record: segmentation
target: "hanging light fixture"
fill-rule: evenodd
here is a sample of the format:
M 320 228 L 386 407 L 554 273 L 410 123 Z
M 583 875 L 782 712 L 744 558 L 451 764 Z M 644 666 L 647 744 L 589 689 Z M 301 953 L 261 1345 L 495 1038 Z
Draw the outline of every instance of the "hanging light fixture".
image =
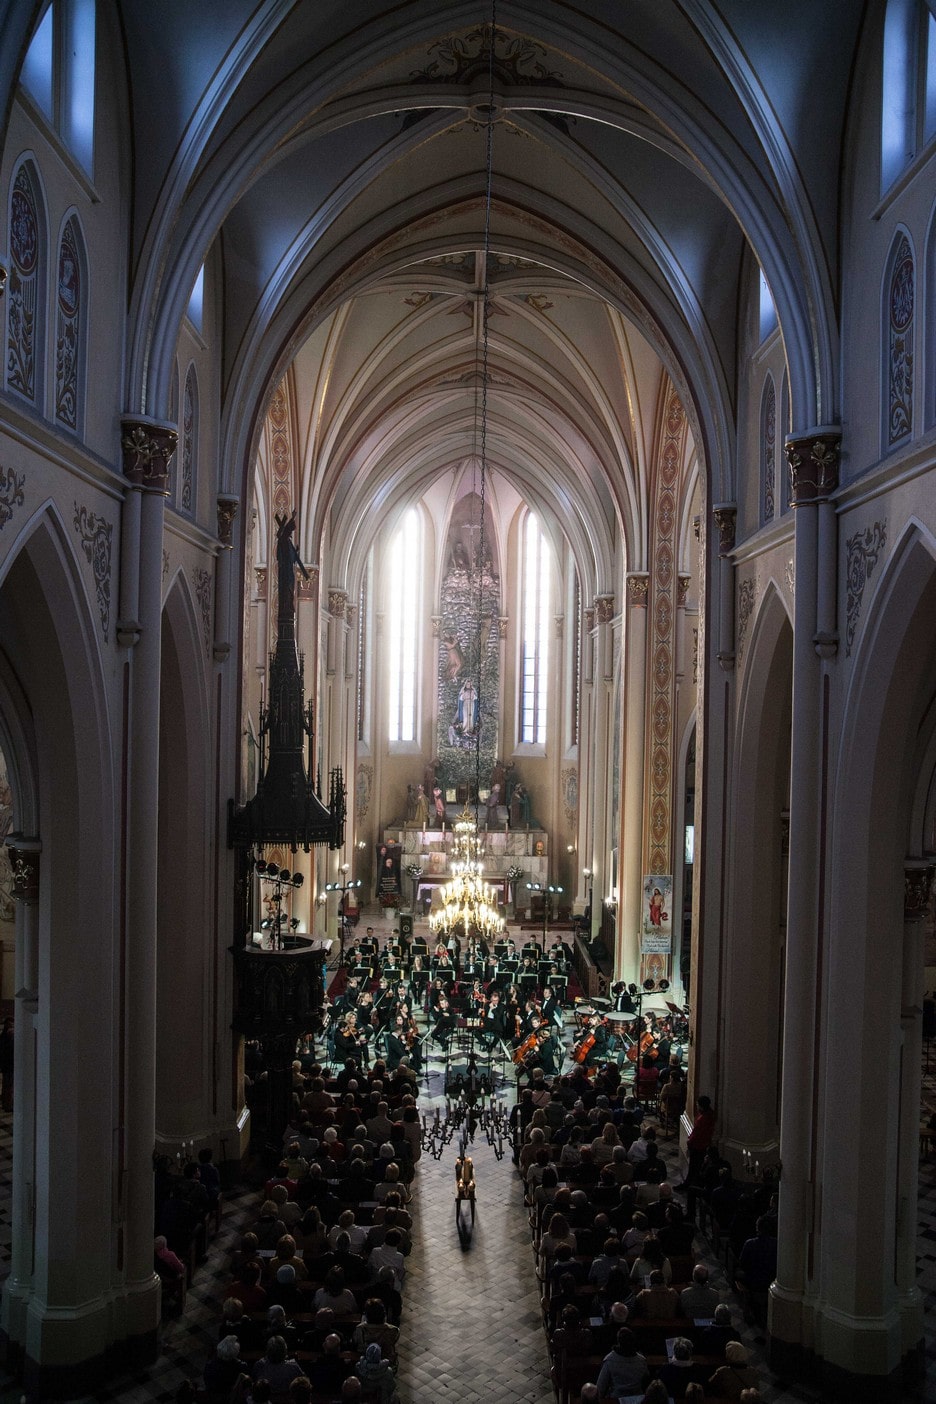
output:
M 476 625 L 476 694 L 479 706 L 479 723 L 475 730 L 474 815 L 467 804 L 455 825 L 449 881 L 436 892 L 440 903 L 429 916 L 430 928 L 436 937 L 443 939 L 459 934 L 465 941 L 479 936 L 490 942 L 504 931 L 505 923 L 498 910 L 495 891 L 483 878 L 484 841 L 479 835 L 482 720 L 484 714 L 482 650 L 484 607 L 485 512 L 486 508 L 488 385 L 490 294 L 489 284 L 493 154 L 494 96 L 494 57 L 497 0 L 493 0 L 489 36 L 489 91 L 486 112 L 486 174 L 483 240 L 483 275 L 481 332 L 479 468 L 479 546 L 477 555 L 478 587 Z M 475 408 L 477 426 L 478 397 L 476 391 Z

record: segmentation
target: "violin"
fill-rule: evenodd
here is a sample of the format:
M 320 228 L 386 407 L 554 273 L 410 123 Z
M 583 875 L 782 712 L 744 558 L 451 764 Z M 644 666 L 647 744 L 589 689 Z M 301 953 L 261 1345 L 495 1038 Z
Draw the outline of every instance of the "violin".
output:
M 537 1032 L 533 1031 L 527 1036 L 513 1053 L 513 1060 L 514 1064 L 521 1064 L 527 1056 L 537 1048 L 538 1044 Z

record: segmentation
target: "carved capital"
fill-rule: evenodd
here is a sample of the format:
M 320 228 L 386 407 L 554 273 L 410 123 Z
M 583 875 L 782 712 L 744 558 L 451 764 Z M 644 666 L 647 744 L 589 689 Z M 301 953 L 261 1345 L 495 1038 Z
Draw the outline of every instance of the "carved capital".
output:
M 346 618 L 348 626 L 351 631 L 355 630 L 357 624 L 358 606 L 353 604 L 348 604 L 346 608 Z
M 12 841 L 7 842 L 12 873 L 12 894 L 16 899 L 26 902 L 38 902 L 39 894 L 40 868 L 40 843 L 36 840 L 25 840 L 19 837 Z
M 713 506 L 712 512 L 719 534 L 719 555 L 723 557 L 727 555 L 735 548 L 735 533 L 737 509 L 735 505 L 726 503 Z
M 934 871 L 933 859 L 905 860 L 904 921 L 911 921 L 924 917 L 930 898 Z
M 337 619 L 341 619 L 345 617 L 347 602 L 347 592 L 339 589 L 330 589 L 328 593 L 328 611 L 331 616 Z
M 693 531 L 696 541 L 701 541 L 701 518 L 700 514 L 696 514 L 693 518 Z
M 178 433 L 175 426 L 140 416 L 125 416 L 122 420 L 121 443 L 124 475 L 133 484 L 168 496 L 170 488 L 169 466 L 178 442 Z
M 564 616 L 560 614 L 554 615 L 555 634 L 556 638 L 561 639 L 563 635 L 564 620 Z
M 595 626 L 595 612 L 594 608 L 586 608 L 584 611 L 584 623 L 586 633 L 591 633 Z
M 302 600 L 312 600 L 316 598 L 318 582 L 318 565 L 306 563 L 305 568 L 308 574 L 308 580 L 300 574 L 297 578 L 297 599 Z
M 441 615 L 431 615 L 431 627 L 432 637 L 438 639 L 440 635 Z
M 678 579 L 677 606 L 681 608 L 685 608 L 688 600 L 689 591 L 691 583 L 691 575 L 687 574 L 679 574 Z
M 614 596 L 611 594 L 600 595 L 595 597 L 594 604 L 596 622 L 602 624 L 611 622 L 614 616 Z
M 505 640 L 507 637 L 508 623 L 508 616 L 504 615 L 502 616 L 498 616 L 498 636 L 500 640 Z
M 217 533 L 221 546 L 229 551 L 232 547 L 234 523 L 239 506 L 239 499 L 230 495 L 219 495 L 217 499 Z
M 649 574 L 645 572 L 628 574 L 626 579 L 628 602 L 631 607 L 647 607 L 649 587 Z
M 834 426 L 827 426 L 805 435 L 787 438 L 784 445 L 790 476 L 790 504 L 794 507 L 822 500 L 838 488 L 841 429 Z
M 8 270 L 5 264 L 0 261 L 0 297 L 2 297 L 5 291 L 8 274 Z
M 256 566 L 254 570 L 256 581 L 257 600 L 266 602 L 267 596 L 268 571 L 266 566 Z

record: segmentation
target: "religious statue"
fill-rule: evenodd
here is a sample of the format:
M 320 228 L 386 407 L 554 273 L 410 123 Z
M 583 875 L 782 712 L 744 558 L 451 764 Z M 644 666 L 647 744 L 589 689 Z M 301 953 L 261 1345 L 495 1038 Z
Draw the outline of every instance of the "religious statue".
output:
M 406 799 L 404 821 L 406 823 L 412 823 L 415 818 L 416 792 L 412 784 L 407 782 L 406 791 Z
M 531 822 L 531 804 L 529 794 L 525 786 L 519 780 L 513 788 L 510 806 L 510 822 L 513 827 L 523 825 L 529 829 Z
M 479 701 L 477 689 L 474 682 L 471 678 L 467 678 L 459 691 L 458 700 L 457 722 L 460 726 L 461 734 L 467 736 L 473 734 L 479 720 Z
M 500 784 L 495 784 L 490 791 L 487 800 L 487 824 L 489 828 L 497 823 L 497 812 L 500 801 Z
M 295 570 L 297 566 L 307 581 L 310 577 L 302 562 L 292 537 L 296 524 L 296 514 L 294 510 L 290 517 L 278 514 L 275 519 L 277 524 L 276 545 L 278 592 L 279 599 L 278 610 L 280 614 L 295 615 Z
M 428 827 L 429 815 L 429 806 L 427 794 L 423 785 L 419 783 L 417 787 L 414 808 L 414 819 L 419 828 L 423 830 Z

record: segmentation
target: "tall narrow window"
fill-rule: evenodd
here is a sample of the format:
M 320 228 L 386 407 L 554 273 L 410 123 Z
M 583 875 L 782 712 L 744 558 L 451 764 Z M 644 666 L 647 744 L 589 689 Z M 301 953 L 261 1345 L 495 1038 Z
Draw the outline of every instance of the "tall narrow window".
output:
M 905 233 L 899 233 L 889 264 L 890 273 L 887 282 L 885 353 L 885 390 L 886 420 L 884 438 L 885 451 L 911 435 L 913 422 L 913 375 L 914 299 L 914 260 L 910 244 Z
M 762 522 L 766 524 L 772 521 L 775 513 L 776 416 L 776 395 L 773 377 L 768 374 L 762 398 L 761 444 L 762 466 Z
M 548 546 L 535 515 L 530 513 L 525 522 L 523 540 L 521 697 L 520 738 L 522 743 L 545 744 L 547 719 L 547 680 L 550 603 Z
M 41 351 L 43 336 L 45 241 L 37 178 L 31 163 L 23 161 L 15 175 L 10 196 L 9 235 L 11 263 L 6 301 L 7 310 L 6 385 L 33 403 L 38 404 L 41 392 Z
M 77 434 L 81 430 L 86 356 L 85 339 L 87 320 L 86 264 L 83 242 L 77 217 L 72 215 L 65 224 L 59 247 L 56 310 L 55 375 L 55 420 Z
M 392 540 L 389 553 L 387 600 L 393 603 L 387 615 L 389 722 L 388 737 L 390 741 L 414 741 L 416 733 L 416 675 L 418 624 L 418 611 L 412 585 L 416 564 L 419 559 L 419 525 L 416 509 L 409 509 Z
M 191 514 L 193 510 L 194 496 L 194 482 L 197 453 L 198 419 L 198 395 L 197 376 L 194 364 L 190 364 L 187 370 L 183 393 L 182 438 L 181 467 L 179 489 L 179 507 L 181 511 Z
M 759 338 L 761 342 L 767 339 L 778 325 L 778 321 L 775 303 L 768 283 L 763 271 L 759 271 Z
M 936 131 L 936 19 L 926 0 L 888 0 L 885 18 L 882 63 L 881 152 L 881 194 L 885 192 L 911 163 Z
M 21 84 L 72 154 L 88 174 L 92 174 L 95 102 L 96 46 L 96 0 L 59 0 L 48 6 L 33 36 L 20 75 Z
M 582 627 L 581 594 L 577 570 L 574 577 L 573 605 L 572 614 L 574 631 L 573 658 L 574 677 L 571 718 L 571 745 L 578 746 L 580 738 L 581 685 L 582 671 L 582 648 L 583 644 Z

